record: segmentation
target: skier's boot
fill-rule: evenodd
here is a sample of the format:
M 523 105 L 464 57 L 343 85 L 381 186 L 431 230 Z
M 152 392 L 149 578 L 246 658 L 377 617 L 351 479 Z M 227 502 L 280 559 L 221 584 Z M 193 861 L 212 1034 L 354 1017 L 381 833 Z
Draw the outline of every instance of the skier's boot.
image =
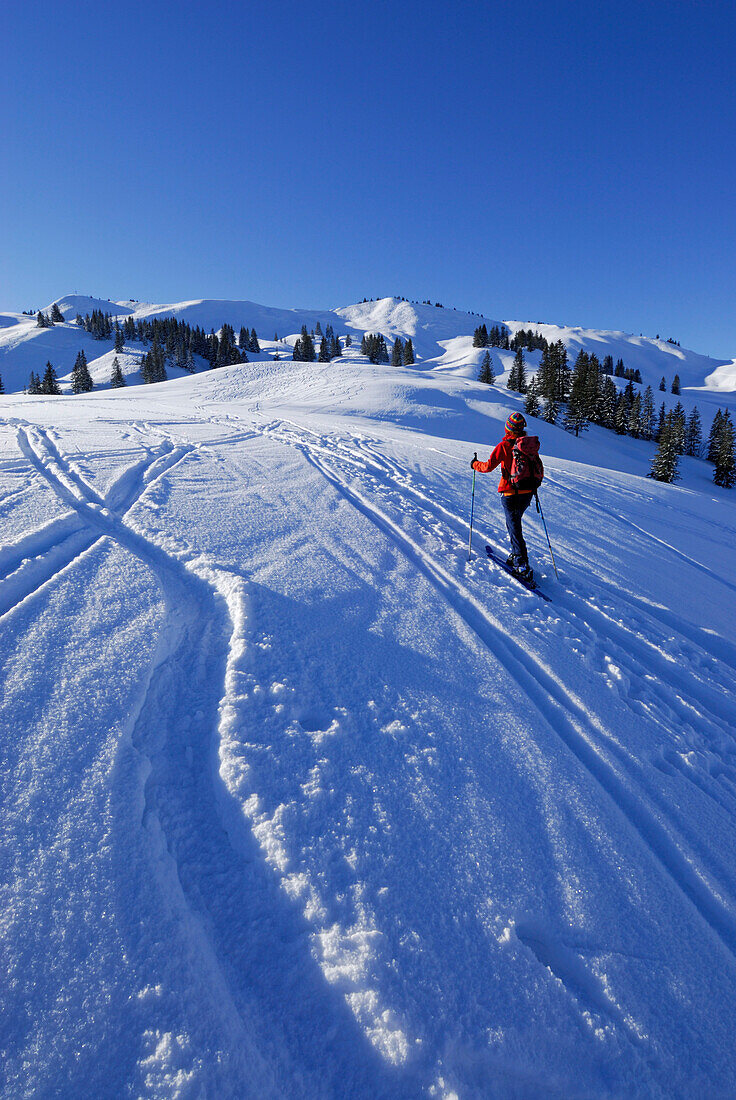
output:
M 525 563 L 522 567 L 516 570 L 517 575 L 521 581 L 523 581 L 525 584 L 534 585 L 534 576 L 533 571 L 529 564 Z

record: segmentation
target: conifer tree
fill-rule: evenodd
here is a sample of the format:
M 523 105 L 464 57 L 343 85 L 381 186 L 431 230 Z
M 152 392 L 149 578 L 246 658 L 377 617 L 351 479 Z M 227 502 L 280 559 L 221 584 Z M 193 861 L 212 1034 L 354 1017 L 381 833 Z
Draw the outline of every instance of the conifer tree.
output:
M 540 417 L 541 409 L 538 394 L 538 388 L 536 376 L 529 383 L 527 389 L 527 393 L 525 397 L 524 408 L 525 413 L 529 416 Z
M 110 384 L 112 388 L 117 388 L 124 387 L 126 384 L 125 379 L 122 373 L 118 358 L 115 356 L 113 360 Z
M 478 381 L 485 384 L 493 384 L 495 381 L 495 377 L 491 363 L 490 353 L 486 350 L 483 357 L 478 377 Z
M 709 435 L 707 455 L 707 460 L 711 462 L 715 462 L 719 444 L 720 434 L 723 422 L 723 415 L 720 408 L 716 412 Z
M 404 345 L 403 360 L 405 365 L 414 365 L 415 361 L 415 356 L 411 337 L 408 337 Z
M 588 375 L 590 370 L 590 362 L 587 353 L 581 349 L 576 360 L 569 397 L 564 419 L 564 427 L 566 431 L 574 432 L 577 438 L 582 431 L 587 429 L 588 422 L 587 393 Z
M 514 359 L 507 384 L 507 389 L 521 393 L 526 393 L 527 387 L 525 369 L 525 364 L 522 346 L 519 346 L 515 353 Z
M 29 381 L 27 388 L 27 393 L 30 395 L 36 395 L 40 394 L 41 384 L 39 377 L 31 370 Z
M 675 374 L 672 384 L 671 388 L 671 392 L 676 395 L 680 395 L 680 379 L 678 374 Z
M 45 328 L 50 327 L 50 322 L 46 316 L 43 312 L 39 310 L 36 317 L 36 327 L 41 328 Z
M 251 329 L 249 345 L 247 350 L 256 353 L 260 353 L 261 350 L 255 328 Z
M 719 433 L 715 460 L 714 483 L 725 488 L 732 488 L 736 482 L 736 455 L 734 447 L 735 441 L 734 426 L 728 410 L 723 418 Z
M 642 433 L 642 401 L 641 394 L 636 393 L 630 403 L 626 428 L 628 434 L 637 439 Z
M 4 395 L 5 392 L 3 383 L 2 378 L 0 375 L 0 395 Z
M 51 308 L 50 318 L 51 322 L 55 324 L 64 322 L 64 318 L 59 306 L 55 301 Z
M 650 477 L 663 482 L 672 483 L 678 479 L 679 451 L 676 435 L 677 429 L 673 423 L 672 414 L 666 416 L 650 471 Z
M 345 347 L 347 348 L 351 347 L 352 343 L 352 338 L 350 334 L 347 334 L 345 338 Z
M 74 367 L 71 376 L 71 386 L 73 394 L 89 392 L 93 389 L 93 382 L 89 372 L 85 353 L 83 349 L 77 355 Z
M 665 392 L 666 390 L 666 381 L 664 376 L 663 375 L 660 382 L 659 389 L 660 391 Z
M 123 332 L 117 320 L 116 319 L 114 342 L 114 349 L 117 354 L 123 351 L 124 343 L 124 337 Z
M 610 354 L 605 356 L 603 361 L 602 368 L 602 372 L 606 375 L 613 375 L 614 369 L 613 362 L 613 358 Z
M 666 421 L 666 411 L 664 401 L 662 403 L 659 410 L 657 427 L 654 438 L 659 442 L 662 432 L 664 429 Z
M 401 338 L 397 336 L 394 342 L 392 352 L 391 361 L 391 365 L 395 367 L 401 366 L 403 363 L 403 357 L 404 347 Z
M 318 320 L 315 326 L 315 335 L 320 336 L 320 337 L 323 335 L 320 321 Z
M 629 411 L 629 404 L 627 401 L 626 392 L 619 394 L 614 415 L 614 430 L 617 434 L 622 435 L 626 434 Z
M 543 419 L 547 422 L 553 424 L 555 423 L 559 414 L 559 406 L 557 402 L 554 398 L 546 398 L 543 407 Z
M 238 338 L 238 346 L 241 351 L 245 351 L 248 349 L 250 341 L 250 335 L 249 331 L 245 326 L 241 326 Z M 274 336 L 275 341 L 278 336 Z
M 678 447 L 678 453 L 683 454 L 685 447 L 686 419 L 685 410 L 679 401 L 672 412 L 673 436 Z
M 685 432 L 685 452 L 688 456 L 699 458 L 702 454 L 703 445 L 702 432 L 702 424 L 699 412 L 695 405 L 687 421 Z
M 50 361 L 47 361 L 45 372 L 39 388 L 40 393 L 46 395 L 61 395 L 61 391 L 55 370 Z
M 330 342 L 326 337 L 322 336 L 318 357 L 318 362 L 326 363 L 330 361 Z
M 655 413 L 652 387 L 648 385 L 643 396 L 641 414 L 641 430 L 643 438 L 647 440 L 652 440 L 655 428 Z
M 601 424 L 608 429 L 613 429 L 615 421 L 615 415 L 618 398 L 618 391 L 611 377 L 607 375 L 604 380 L 601 391 L 601 395 L 599 415 Z

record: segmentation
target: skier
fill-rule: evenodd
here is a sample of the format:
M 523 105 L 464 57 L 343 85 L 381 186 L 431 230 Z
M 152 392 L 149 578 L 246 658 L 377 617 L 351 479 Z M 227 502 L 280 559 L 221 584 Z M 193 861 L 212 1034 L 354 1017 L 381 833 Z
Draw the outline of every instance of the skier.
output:
M 542 477 L 528 477 L 512 485 L 511 477 L 515 443 L 526 435 L 526 420 L 521 413 L 515 412 L 510 414 L 505 423 L 505 435 L 494 449 L 487 462 L 472 459 L 471 468 L 480 473 L 490 472 L 500 465 L 501 473 L 498 491 L 501 495 L 512 552 L 506 563 L 524 582 L 533 584 L 533 572 L 529 564 L 527 550 L 522 530 L 522 518 Z M 531 443 L 534 437 L 528 437 Z

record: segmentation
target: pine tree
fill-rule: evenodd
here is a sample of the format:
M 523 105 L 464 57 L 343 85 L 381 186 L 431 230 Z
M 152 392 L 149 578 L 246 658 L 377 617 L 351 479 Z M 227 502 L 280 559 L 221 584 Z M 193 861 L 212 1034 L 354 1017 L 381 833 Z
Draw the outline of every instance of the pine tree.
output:
M 51 308 L 50 318 L 51 322 L 55 324 L 64 322 L 64 318 L 59 306 L 55 301 Z
M 47 361 L 45 372 L 39 388 L 40 393 L 46 395 L 61 395 L 61 391 L 55 370 L 50 361 Z
M 116 319 L 114 341 L 114 349 L 116 353 L 122 353 L 124 346 L 124 337 L 123 332 L 119 325 L 118 321 Z
M 261 350 L 255 328 L 252 328 L 250 334 L 250 338 L 247 350 L 256 353 L 260 353 Z
M 666 381 L 664 376 L 662 376 L 659 386 L 659 390 L 663 392 L 667 391 L 666 390 Z
M 625 392 L 619 395 L 616 405 L 614 416 L 614 430 L 617 434 L 622 435 L 626 434 L 629 411 L 629 404 L 627 401 Z
M 403 357 L 404 365 L 414 365 L 415 361 L 415 356 L 411 337 L 408 337 L 405 343 L 404 348 Z
M 110 382 L 111 388 L 117 388 L 124 387 L 126 384 L 124 376 L 123 376 L 117 356 L 115 356 L 113 360 Z
M 649 440 L 653 438 L 655 427 L 655 413 L 652 387 L 648 385 L 644 393 L 643 397 L 641 413 L 641 432 L 644 439 Z
M 509 374 L 509 378 L 507 384 L 508 389 L 516 392 L 523 393 L 527 393 L 527 388 L 523 350 L 520 345 L 516 351 L 512 367 Z
M 618 391 L 611 377 L 607 375 L 605 378 L 602 386 L 599 415 L 601 425 L 609 429 L 613 429 L 615 421 L 615 415 L 618 398 Z
M 736 482 L 736 455 L 734 447 L 735 437 L 734 428 L 728 410 L 723 419 L 719 433 L 718 446 L 715 457 L 714 483 L 725 488 L 732 488 Z
M 566 431 L 574 432 L 577 438 L 582 430 L 587 430 L 588 420 L 587 395 L 588 376 L 590 369 L 590 362 L 587 353 L 581 349 L 576 360 L 568 402 L 563 425 Z
M 495 378 L 491 363 L 490 353 L 486 350 L 482 359 L 480 370 L 478 376 L 478 381 L 485 384 L 492 384 L 495 382 Z
M 714 418 L 709 435 L 707 455 L 707 460 L 711 462 L 715 462 L 719 444 L 721 430 L 723 422 L 723 415 L 719 407 Z
M 347 348 L 351 347 L 352 343 L 352 338 L 350 334 L 347 334 L 345 338 L 345 347 Z M 410 341 L 407 342 L 410 343 Z
M 401 338 L 397 336 L 394 342 L 392 352 L 391 365 L 395 367 L 401 366 L 403 363 L 403 357 L 404 347 Z
M 634 396 L 630 404 L 626 428 L 629 435 L 637 439 L 642 433 L 642 400 L 641 395 L 637 393 Z
M 671 392 L 676 395 L 680 395 L 680 379 L 678 374 L 675 374 L 672 384 L 671 388 Z
M 559 414 L 559 406 L 557 402 L 554 398 L 546 398 L 544 402 L 543 411 L 543 419 L 547 422 L 553 424 L 555 423 Z
M 323 335 L 320 321 L 318 320 L 315 326 L 315 335 L 320 336 L 320 337 Z
M 672 413 L 666 417 L 660 436 L 657 449 L 652 464 L 649 476 L 662 482 L 671 483 L 678 479 L 679 450 L 677 444 L 676 434 L 677 428 L 673 424 Z
M 702 432 L 702 424 L 699 412 L 695 405 L 687 421 L 685 432 L 685 452 L 688 456 L 699 458 L 702 454 L 703 445 Z
M 324 363 L 330 361 L 330 341 L 324 336 L 322 336 L 318 357 L 318 361 Z
M 71 380 L 72 393 L 75 394 L 90 392 L 93 388 L 93 381 L 89 373 L 86 356 L 83 349 L 77 355 L 74 367 L 72 371 Z
M 673 436 L 678 447 L 678 454 L 684 453 L 685 446 L 686 420 L 685 410 L 680 402 L 678 402 L 671 414 L 673 427 Z
M 540 418 L 541 408 L 538 395 L 538 388 L 536 378 L 532 378 L 527 388 L 527 393 L 525 397 L 524 408 L 525 415 Z
M 29 382 L 27 388 L 27 393 L 30 395 L 38 395 L 41 391 L 41 383 L 39 377 L 32 371 L 30 375 Z
M 666 411 L 664 401 L 662 403 L 659 410 L 657 427 L 654 438 L 659 442 L 666 423 Z
M 42 311 L 38 311 L 36 318 L 36 327 L 41 328 L 47 328 L 51 326 L 51 323 L 44 313 Z

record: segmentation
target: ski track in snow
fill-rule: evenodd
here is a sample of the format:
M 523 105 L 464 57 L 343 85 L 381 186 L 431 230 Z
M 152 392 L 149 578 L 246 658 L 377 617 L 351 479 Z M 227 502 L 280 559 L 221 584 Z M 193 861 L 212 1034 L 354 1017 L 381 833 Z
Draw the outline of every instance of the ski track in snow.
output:
M 191 937 L 221 995 L 229 1029 L 235 1067 L 243 1095 L 358 1095 L 417 1095 L 417 1084 L 401 1085 L 387 1073 L 347 1009 L 341 1011 L 321 986 L 304 933 L 291 910 L 275 923 L 273 891 L 255 851 L 254 834 L 272 852 L 269 828 L 255 801 L 250 800 L 249 818 L 254 836 L 245 831 L 244 819 L 221 781 L 215 731 L 238 712 L 237 693 L 228 692 L 228 681 L 244 679 L 232 657 L 243 645 L 234 633 L 234 619 L 244 623 L 246 599 L 243 581 L 221 573 L 186 546 L 155 544 L 121 519 L 149 487 L 176 468 L 198 445 L 174 445 L 167 433 L 144 423 L 139 431 L 160 436 L 164 453 L 142 460 L 124 472 L 103 500 L 45 430 L 16 422 L 19 446 L 32 465 L 77 517 L 66 518 L 16 544 L 17 558 L 35 550 L 42 578 L 35 593 L 102 537 L 110 538 L 152 570 L 165 596 L 166 617 L 158 655 L 132 729 L 132 743 L 148 763 L 143 820 L 161 857 L 170 861 L 167 890 L 175 895 Z M 267 957 L 286 953 L 293 969 L 260 976 L 250 943 L 254 927 L 272 922 L 276 926 L 256 934 L 259 949 Z M 366 1004 L 367 991 L 357 992 L 355 1015 L 379 1038 L 386 1032 L 383 1006 Z M 293 897 L 307 893 L 310 907 L 319 908 L 318 896 L 301 875 L 290 891 Z M 9 613 L 27 597 L 15 585 Z M 333 963 L 339 969 L 339 944 L 327 944 Z M 344 949 L 360 934 L 348 931 Z M 239 442 L 255 433 L 238 433 L 231 438 Z
M 307 459 L 360 511 L 394 541 L 403 553 L 420 569 L 465 622 L 502 661 L 538 708 L 540 715 L 561 738 L 615 804 L 681 892 L 689 899 L 736 963 L 736 920 L 733 909 L 716 884 L 703 875 L 687 846 L 673 838 L 665 822 L 626 783 L 632 778 L 621 771 L 632 762 L 618 753 L 618 768 L 612 759 L 617 744 L 600 722 L 544 663 L 510 637 L 500 622 L 482 607 L 474 594 L 400 527 L 396 521 L 324 461 L 322 454 L 340 455 L 339 443 L 332 437 L 329 449 L 318 435 L 321 446 L 283 428 L 272 432 L 275 438 L 300 448 Z M 386 477 L 390 477 L 391 463 L 381 464 L 374 449 L 367 452 L 369 460 Z M 355 440 L 355 452 L 347 458 L 346 466 L 356 469 L 355 454 L 367 451 Z M 710 719 L 724 734 L 730 727 L 714 714 Z M 717 701 L 733 716 L 735 708 L 720 694 Z M 687 718 L 700 714 L 691 704 Z M 619 649 L 609 634 L 609 647 Z M 459 517 L 452 516 L 454 524 L 463 524 Z M 608 619 L 609 632 L 616 625 Z M 599 623 L 606 623 L 604 616 L 599 616 Z M 424 507 L 432 507 L 424 497 Z M 709 704 L 716 698 L 709 693 Z

